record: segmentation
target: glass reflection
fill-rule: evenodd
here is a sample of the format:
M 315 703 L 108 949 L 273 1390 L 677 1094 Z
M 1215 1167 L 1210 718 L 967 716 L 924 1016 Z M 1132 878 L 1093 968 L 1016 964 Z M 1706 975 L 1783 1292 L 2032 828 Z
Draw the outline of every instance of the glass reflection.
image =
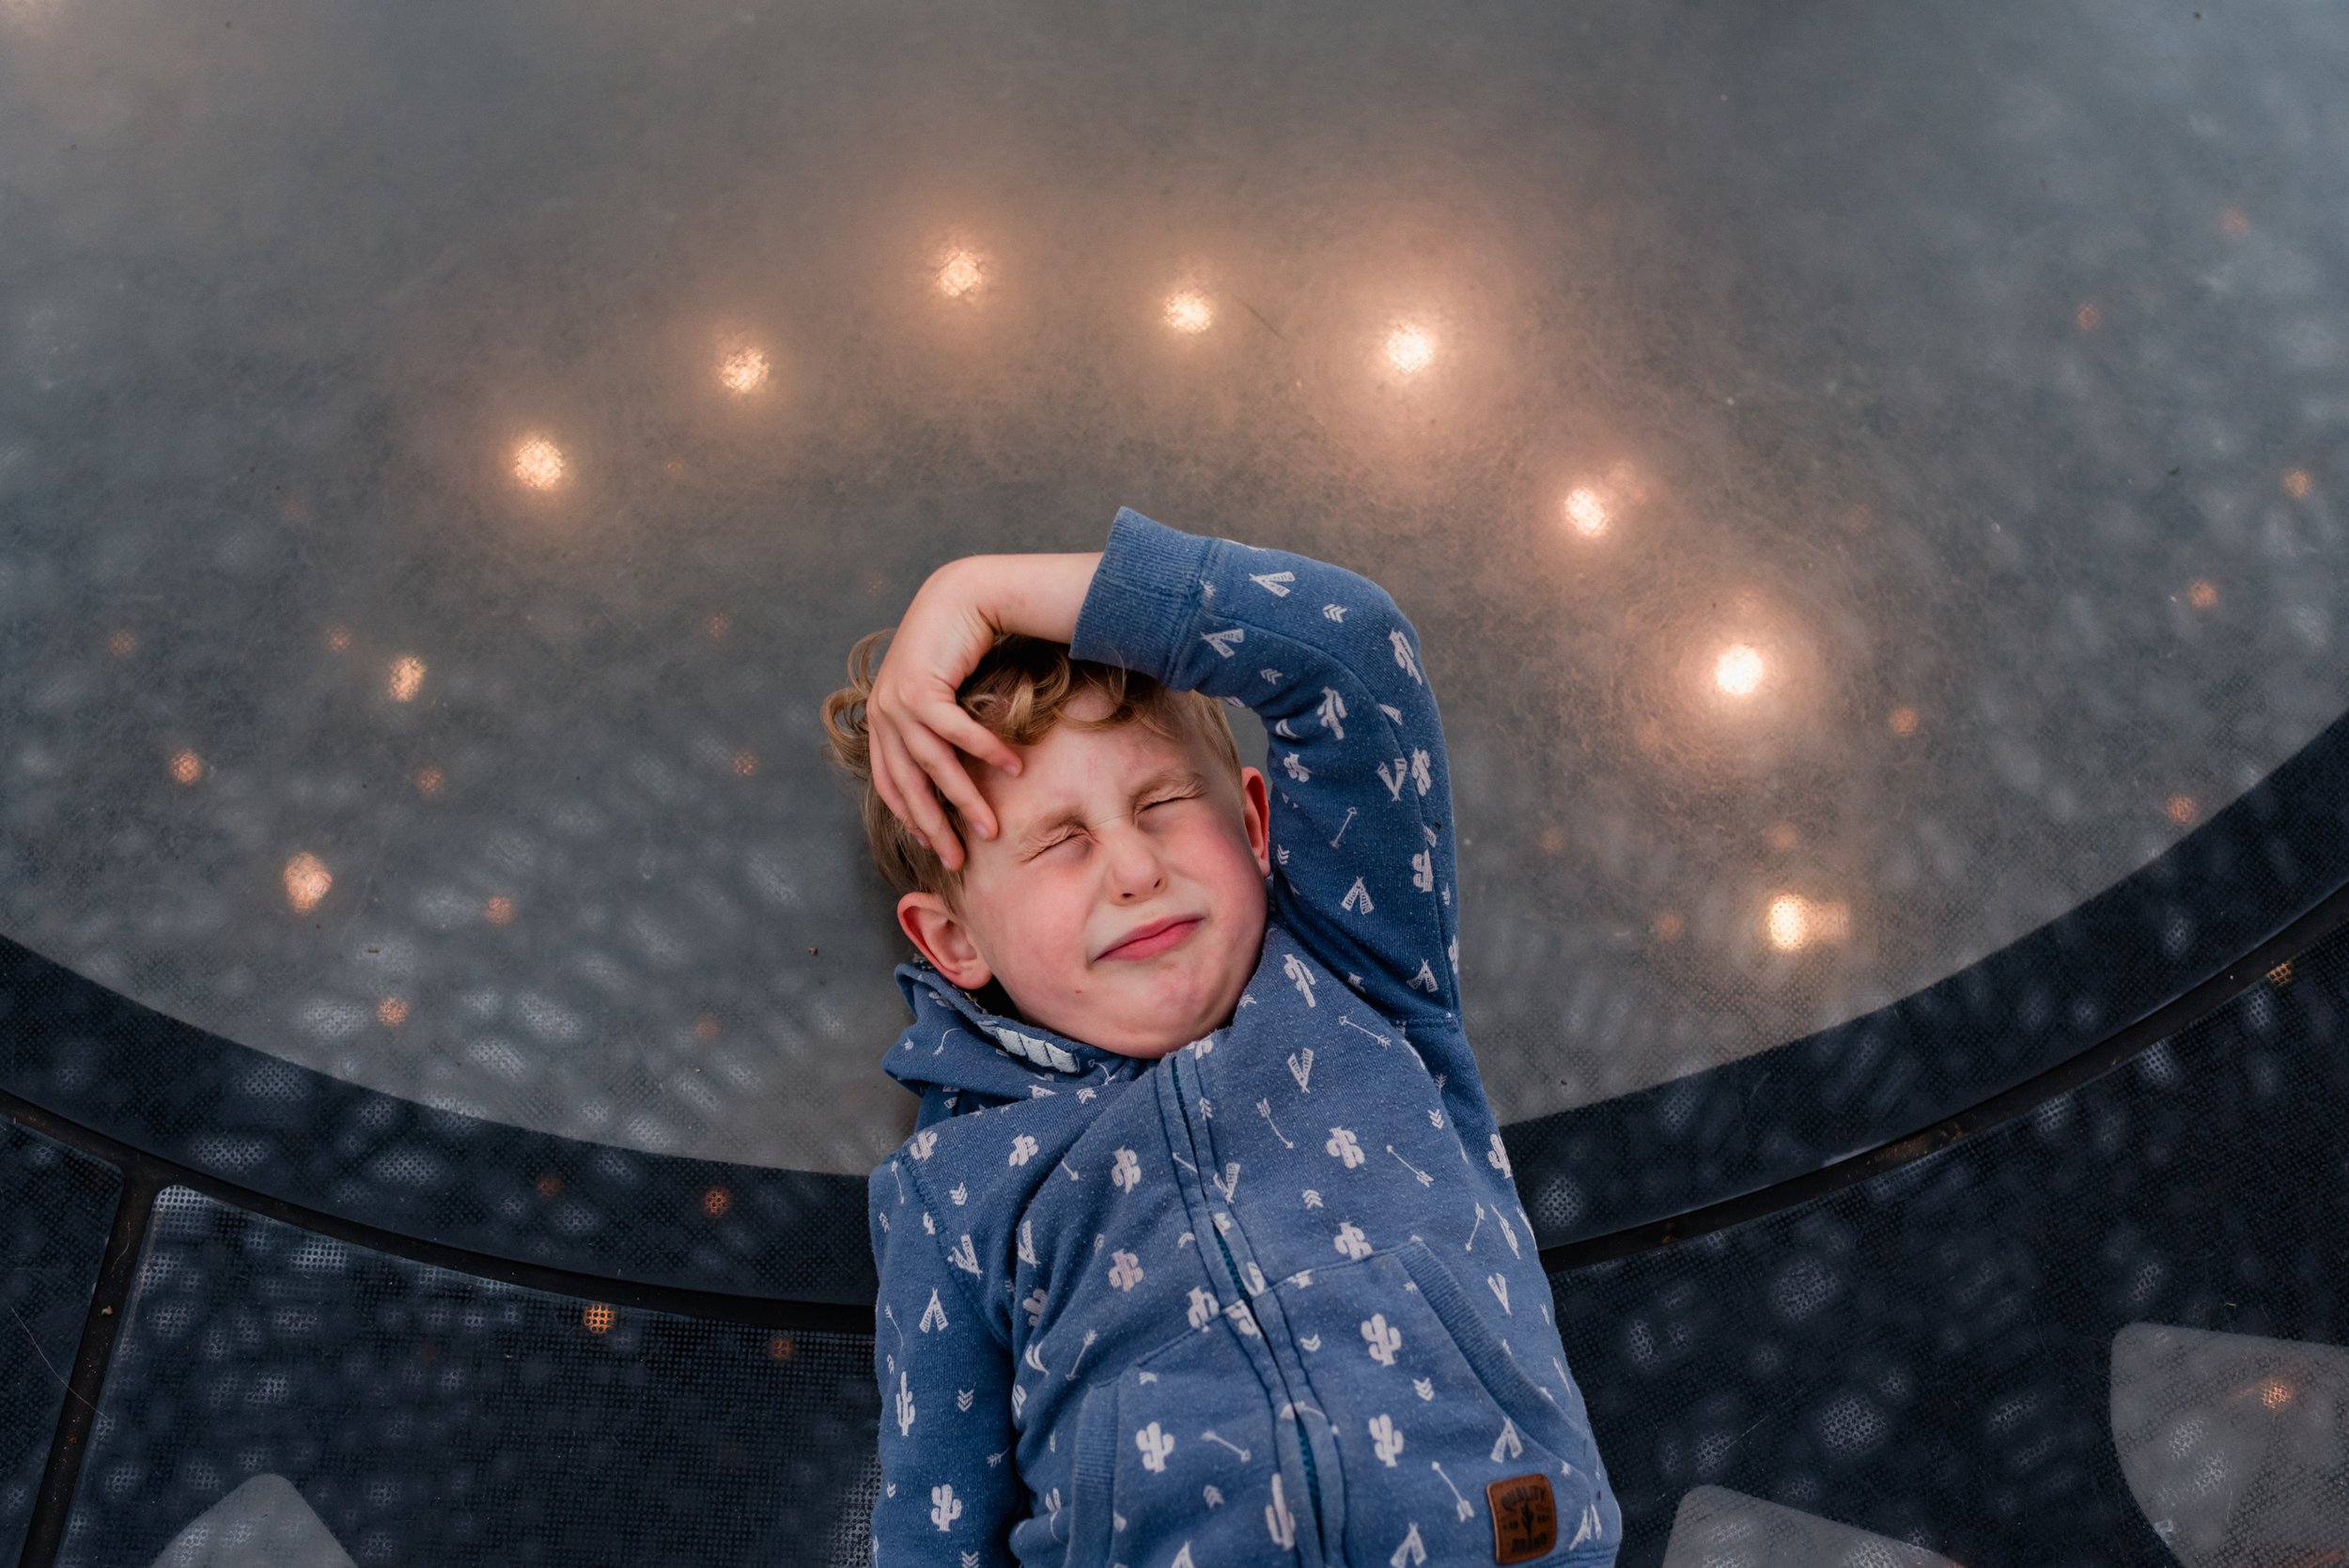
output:
M 1422 327 L 1407 324 L 1392 329 L 1385 341 L 1385 354 L 1392 365 L 1407 376 L 1419 374 L 1432 365 L 1436 352 L 1436 345 L 1431 335 Z
M 1736 644 L 1722 651 L 1714 666 L 1714 681 L 1720 691 L 1734 696 L 1750 695 L 1760 687 L 1765 672 L 1765 662 L 1759 650 L 1750 644 Z
M 957 248 L 949 255 L 939 270 L 936 280 L 938 288 L 949 298 L 963 298 L 974 291 L 983 281 L 984 275 L 979 256 L 968 249 Z
M 721 350 L 717 372 L 721 385 L 738 395 L 749 395 L 768 383 L 770 372 L 770 361 L 763 351 L 754 347 L 739 346 Z
M 1180 334 L 1192 334 L 1203 333 L 1212 324 L 1213 312 L 1209 302 L 1204 294 L 1194 289 L 1184 289 L 1172 294 L 1165 303 L 1165 319 L 1171 329 Z
M 192 750 L 183 750 L 175 754 L 170 762 L 170 773 L 175 782 L 182 785 L 193 785 L 203 777 L 205 769 L 201 758 Z
M 513 457 L 512 472 L 517 480 L 528 489 L 550 491 L 561 485 L 566 477 L 567 464 L 565 454 L 555 442 L 542 435 L 525 438 L 516 448 Z
M 305 851 L 295 855 L 284 868 L 283 882 L 289 904 L 296 912 L 306 913 L 316 908 L 332 888 L 333 877 L 325 863 L 315 855 Z
M 427 674 L 427 667 L 423 660 L 412 656 L 404 656 L 393 661 L 387 682 L 388 694 L 394 702 L 411 703 L 419 693 Z

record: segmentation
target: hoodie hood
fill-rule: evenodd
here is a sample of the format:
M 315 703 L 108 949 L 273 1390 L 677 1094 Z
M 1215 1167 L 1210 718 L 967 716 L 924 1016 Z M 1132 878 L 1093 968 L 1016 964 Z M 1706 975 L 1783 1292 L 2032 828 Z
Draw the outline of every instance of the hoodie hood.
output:
M 1038 1026 L 1005 1018 L 988 1010 L 923 959 L 899 965 L 893 972 L 914 1018 L 885 1056 L 883 1069 L 918 1096 L 934 1087 L 1007 1099 L 1025 1099 L 1066 1083 L 1113 1080 L 1131 1077 L 1150 1063 L 1100 1049 Z

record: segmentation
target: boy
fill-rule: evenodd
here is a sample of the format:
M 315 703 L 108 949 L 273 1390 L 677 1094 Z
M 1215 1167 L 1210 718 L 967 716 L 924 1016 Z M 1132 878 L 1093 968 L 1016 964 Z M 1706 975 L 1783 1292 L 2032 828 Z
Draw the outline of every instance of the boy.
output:
M 1551 1316 L 1549 1293 L 1458 1015 L 1451 805 L 1439 724 L 1413 629 L 1376 582 L 1312 558 L 1183 534 L 1122 509 L 1100 554 L 970 557 L 948 564 L 915 597 L 881 666 L 825 705 L 836 759 L 870 781 L 864 821 L 883 869 L 903 888 L 899 923 L 926 958 L 894 971 L 915 1017 L 884 1063 L 923 1102 L 915 1134 L 870 1177 L 882 1484 L 871 1519 L 878 1563 L 1235 1568 L 1236 1564 L 1612 1563 L 1621 1522 Z M 1264 717 L 1276 784 L 1243 768 L 1216 697 Z M 838 720 L 862 700 L 863 731 Z

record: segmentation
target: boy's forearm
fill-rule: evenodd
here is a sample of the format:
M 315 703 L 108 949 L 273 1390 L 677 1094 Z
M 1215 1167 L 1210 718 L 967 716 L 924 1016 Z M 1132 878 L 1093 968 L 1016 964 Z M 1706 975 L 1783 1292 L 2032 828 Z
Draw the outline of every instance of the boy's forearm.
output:
M 1080 615 L 1103 552 L 1000 554 L 965 557 L 949 564 L 959 592 L 968 594 L 988 623 L 1001 630 L 1065 644 L 1073 640 Z

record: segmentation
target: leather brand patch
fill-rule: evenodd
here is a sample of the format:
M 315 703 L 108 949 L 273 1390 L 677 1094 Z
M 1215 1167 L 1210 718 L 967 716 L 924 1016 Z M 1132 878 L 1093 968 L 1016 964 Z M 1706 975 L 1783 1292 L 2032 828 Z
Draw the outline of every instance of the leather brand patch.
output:
M 1530 1561 L 1549 1553 L 1557 1543 L 1557 1514 L 1552 1486 L 1546 1476 L 1535 1473 L 1493 1482 L 1486 1488 L 1494 1529 L 1495 1564 L 1505 1565 Z

